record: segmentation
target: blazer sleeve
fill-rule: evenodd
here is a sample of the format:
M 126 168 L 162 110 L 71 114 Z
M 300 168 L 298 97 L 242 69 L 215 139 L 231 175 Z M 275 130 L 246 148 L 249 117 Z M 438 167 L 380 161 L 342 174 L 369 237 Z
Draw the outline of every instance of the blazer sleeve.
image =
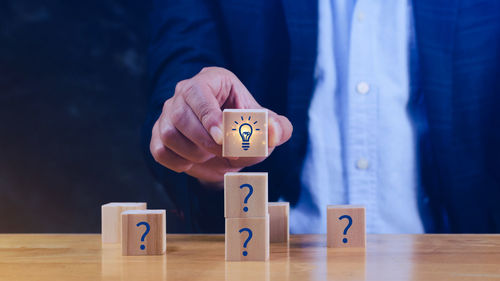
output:
M 206 1 L 200 0 L 184 0 L 180 1 L 168 0 L 154 0 L 152 4 L 151 19 L 151 39 L 148 51 L 148 82 L 151 98 L 147 116 L 142 135 L 143 148 L 149 168 L 166 189 L 168 194 L 175 204 L 182 219 L 188 222 L 184 231 L 189 232 L 222 232 L 224 228 L 223 215 L 223 195 L 221 191 L 215 192 L 202 187 L 197 180 L 185 174 L 179 174 L 164 167 L 155 162 L 149 150 L 149 144 L 153 125 L 161 113 L 164 102 L 173 95 L 177 82 L 191 77 L 198 73 L 203 67 L 210 66 L 226 67 L 221 41 L 220 24 L 216 22 L 217 16 L 215 7 Z

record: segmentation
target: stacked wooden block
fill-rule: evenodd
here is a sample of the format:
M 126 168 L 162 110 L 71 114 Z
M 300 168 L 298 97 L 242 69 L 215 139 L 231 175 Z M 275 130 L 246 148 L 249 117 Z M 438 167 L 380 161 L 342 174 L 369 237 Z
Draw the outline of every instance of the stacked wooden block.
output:
M 267 201 L 268 197 L 267 173 L 226 173 L 224 179 L 225 193 L 225 237 L 226 261 L 264 261 L 269 259 L 269 218 Z
M 225 246 L 226 251 L 225 256 L 227 261 L 264 261 L 269 259 L 269 218 L 267 200 L 268 202 L 268 180 L 267 173 L 226 173 L 224 178 L 225 196 Z M 268 157 L 268 110 L 256 109 L 249 110 L 227 109 L 223 113 L 224 138 L 223 143 L 223 157 Z
M 165 210 L 146 210 L 146 203 L 131 203 L 115 202 L 102 205 L 102 243 L 121 243 L 122 251 L 122 255 L 161 255 L 165 253 L 166 249 L 166 214 Z

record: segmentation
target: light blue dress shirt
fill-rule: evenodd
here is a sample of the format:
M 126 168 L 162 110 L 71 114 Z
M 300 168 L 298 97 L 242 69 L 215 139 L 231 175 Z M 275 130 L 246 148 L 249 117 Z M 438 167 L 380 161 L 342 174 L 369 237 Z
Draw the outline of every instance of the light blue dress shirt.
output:
M 419 186 L 417 171 L 416 138 L 407 108 L 410 96 L 410 60 L 413 38 L 413 29 L 411 7 L 406 0 L 319 0 L 319 20 L 318 53 L 315 72 L 316 85 L 309 111 L 309 140 L 308 149 L 302 173 L 302 192 L 298 204 L 291 209 L 290 224 L 292 233 L 326 233 L 326 206 L 330 204 L 344 204 L 365 205 L 367 233 L 422 233 L 423 227 L 417 205 L 417 190 Z

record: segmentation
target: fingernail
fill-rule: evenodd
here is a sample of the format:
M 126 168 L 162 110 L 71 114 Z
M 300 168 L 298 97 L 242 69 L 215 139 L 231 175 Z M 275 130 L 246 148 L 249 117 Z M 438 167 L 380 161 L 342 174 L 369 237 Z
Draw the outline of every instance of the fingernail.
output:
M 270 141 L 269 145 L 270 147 L 274 147 L 278 145 L 281 138 L 281 132 L 279 129 L 279 125 L 274 119 L 270 118 L 269 120 L 269 124 L 272 125 L 273 129 L 273 137 Z
M 222 145 L 223 138 L 223 134 L 220 128 L 216 126 L 214 126 L 210 128 L 210 134 L 215 142 L 220 145 Z

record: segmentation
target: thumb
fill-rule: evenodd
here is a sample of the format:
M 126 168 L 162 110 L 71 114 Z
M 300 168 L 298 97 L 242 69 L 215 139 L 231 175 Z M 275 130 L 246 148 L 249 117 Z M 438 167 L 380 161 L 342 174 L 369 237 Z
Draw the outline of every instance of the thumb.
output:
M 285 117 L 277 114 L 269 110 L 269 119 L 268 121 L 269 125 L 268 130 L 269 136 L 269 140 L 268 145 L 272 148 L 281 145 L 290 139 L 293 131 L 293 127 L 290 121 Z

